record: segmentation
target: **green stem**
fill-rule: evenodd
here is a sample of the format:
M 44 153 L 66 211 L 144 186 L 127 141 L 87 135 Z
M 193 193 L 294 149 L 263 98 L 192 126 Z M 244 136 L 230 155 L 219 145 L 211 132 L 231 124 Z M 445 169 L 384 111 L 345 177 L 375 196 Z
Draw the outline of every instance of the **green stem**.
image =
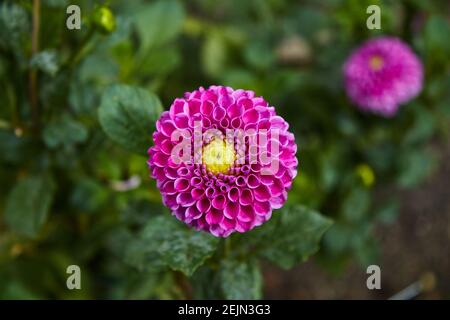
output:
M 77 64 L 85 55 L 91 51 L 92 47 L 89 46 L 89 43 L 95 33 L 93 28 L 91 28 L 85 36 L 81 42 L 78 50 L 73 52 L 73 53 L 68 60 L 67 66 L 73 66 Z
M 228 237 L 225 239 L 224 246 L 224 256 L 227 257 L 231 254 L 231 239 L 232 238 Z
M 38 98 L 38 85 L 37 70 L 33 69 L 30 69 L 29 76 L 29 100 L 30 106 L 33 125 L 33 130 L 38 131 L 39 129 L 39 121 Z M 39 41 L 40 19 L 40 0 L 33 0 L 32 19 L 32 33 L 31 37 L 32 43 L 32 47 L 31 56 L 37 53 L 39 49 Z
M 13 89 L 11 84 L 7 82 L 5 86 L 6 88 L 8 100 L 10 102 L 11 108 L 11 120 L 12 126 L 16 128 L 22 126 L 19 112 L 15 94 L 14 89 Z

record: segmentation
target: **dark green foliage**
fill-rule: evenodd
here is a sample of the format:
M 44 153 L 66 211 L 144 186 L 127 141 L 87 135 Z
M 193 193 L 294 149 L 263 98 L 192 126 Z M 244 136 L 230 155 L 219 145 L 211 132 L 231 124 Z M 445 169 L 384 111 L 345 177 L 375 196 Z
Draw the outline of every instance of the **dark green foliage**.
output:
M 279 210 L 274 212 L 272 219 L 263 227 L 259 228 L 243 240 L 253 245 L 257 251 L 259 255 L 284 268 L 291 268 L 295 265 L 305 260 L 317 251 L 319 242 L 325 231 L 330 227 L 332 223 L 330 219 L 325 218 L 316 212 L 299 205 L 287 206 Z
M 208 258 L 212 256 L 217 247 L 218 239 L 209 234 L 197 232 L 186 227 L 168 214 L 149 219 L 139 236 L 131 245 L 127 253 L 130 264 L 135 265 L 140 269 L 158 269 L 162 267 L 167 266 L 174 270 L 180 271 L 189 276 Z
M 0 298 L 57 298 L 61 299 L 118 298 L 198 298 L 261 299 L 263 284 L 261 262 L 267 260 L 284 268 L 292 268 L 317 252 L 317 260 L 332 271 L 344 270 L 347 263 L 355 260 L 364 266 L 377 260 L 378 247 L 372 232 L 377 223 L 389 224 L 395 221 L 400 205 L 390 194 L 380 199 L 376 191 L 394 190 L 418 186 L 432 172 L 438 160 L 429 142 L 449 135 L 450 102 L 449 19 L 443 15 L 449 7 L 447 1 L 289 1 L 210 1 L 206 0 L 108 1 L 75 1 L 82 10 L 82 30 L 69 30 L 65 27 L 66 9 L 71 1 L 41 0 L 38 50 L 32 48 L 32 1 L 2 1 L 0 8 Z M 234 234 L 226 240 L 192 230 L 174 218 L 162 204 L 159 190 L 148 174 L 146 152 L 151 145 L 155 121 L 182 93 L 211 84 L 220 84 L 253 90 L 266 98 L 289 123 L 298 143 L 299 171 L 285 207 L 274 211 L 270 221 L 246 234 Z M 399 36 L 409 43 L 423 61 L 426 73 L 424 90 L 418 98 L 403 106 L 396 117 L 388 119 L 358 112 L 345 96 L 341 75 L 343 63 L 353 48 L 366 39 L 380 34 Z M 382 7 L 382 30 L 368 30 L 365 26 L 367 5 L 376 3 Z M 66 268 L 73 263 L 82 268 L 82 291 L 66 289 Z
M 5 208 L 5 221 L 11 230 L 32 237 L 36 236 L 47 219 L 54 194 L 55 185 L 52 179 L 45 175 L 39 175 L 25 178 L 17 182 L 8 196 Z
M 241 262 L 230 260 L 224 260 L 220 267 L 219 276 L 224 299 L 240 300 L 245 299 L 260 299 L 262 294 L 262 276 L 259 267 L 254 261 L 250 260 L 245 262 Z
M 110 138 L 126 148 L 145 155 L 150 143 L 150 138 L 155 128 L 154 124 L 159 117 L 159 115 L 162 110 L 161 104 L 158 98 L 154 95 L 140 88 L 122 85 L 115 85 L 106 89 L 102 97 L 101 104 L 99 110 L 99 121 L 103 129 Z

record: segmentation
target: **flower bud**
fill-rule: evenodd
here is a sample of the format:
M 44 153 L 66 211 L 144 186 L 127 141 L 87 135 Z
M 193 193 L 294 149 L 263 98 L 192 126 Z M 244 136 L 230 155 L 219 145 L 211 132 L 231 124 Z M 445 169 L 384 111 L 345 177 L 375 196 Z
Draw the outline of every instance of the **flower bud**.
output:
M 93 15 L 93 23 L 96 28 L 102 33 L 104 34 L 108 34 L 114 31 L 116 27 L 116 21 L 114 15 L 111 10 L 107 7 L 103 6 L 96 8 Z

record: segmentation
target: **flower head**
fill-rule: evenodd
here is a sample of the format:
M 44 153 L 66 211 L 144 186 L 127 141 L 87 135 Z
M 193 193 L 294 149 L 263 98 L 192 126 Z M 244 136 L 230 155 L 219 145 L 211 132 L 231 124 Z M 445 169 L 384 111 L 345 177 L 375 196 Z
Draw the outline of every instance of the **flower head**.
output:
M 246 232 L 270 219 L 273 209 L 281 208 L 287 199 L 287 193 L 297 172 L 296 146 L 294 136 L 288 129 L 288 125 L 262 97 L 256 97 L 253 91 L 217 86 L 212 86 L 207 89 L 201 88 L 176 99 L 168 111 L 163 112 L 156 124 L 156 130 L 153 135 L 154 146 L 149 149 L 149 166 L 152 177 L 156 179 L 164 203 L 178 219 L 199 230 L 204 230 L 216 236 L 226 237 L 235 231 Z
M 423 72 L 423 68 L 419 59 L 407 45 L 399 39 L 391 37 L 380 37 L 368 41 L 354 51 L 347 60 L 344 66 L 344 71 L 345 83 L 347 94 L 354 103 L 363 110 L 380 114 L 387 117 L 392 116 L 397 112 L 399 105 L 405 103 L 416 96 L 421 90 L 422 86 Z

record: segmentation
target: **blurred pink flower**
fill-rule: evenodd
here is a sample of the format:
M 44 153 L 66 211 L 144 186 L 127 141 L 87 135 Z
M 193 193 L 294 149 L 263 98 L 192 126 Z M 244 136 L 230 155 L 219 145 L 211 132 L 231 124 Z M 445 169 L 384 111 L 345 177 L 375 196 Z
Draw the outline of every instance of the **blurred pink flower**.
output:
M 168 111 L 163 112 L 156 125 L 157 129 L 153 136 L 154 146 L 149 149 L 149 166 L 152 177 L 156 179 L 164 203 L 178 219 L 199 230 L 204 230 L 216 236 L 225 237 L 236 231 L 246 232 L 270 219 L 273 209 L 281 208 L 287 199 L 287 193 L 297 172 L 296 146 L 293 133 L 288 131 L 288 125 L 262 97 L 256 97 L 253 91 L 217 86 L 212 86 L 207 89 L 201 88 L 176 99 Z M 266 141 L 271 143 L 253 145 L 252 140 L 261 132 L 266 133 Z M 189 143 L 189 149 L 183 151 L 183 161 L 180 161 L 179 138 Z M 198 133 L 202 136 L 199 151 L 195 147 Z M 206 133 L 212 130 L 219 134 L 209 138 Z M 238 136 L 243 132 L 252 133 L 246 136 Z M 188 160 L 184 158 L 184 153 L 188 154 Z M 229 132 L 234 132 L 230 140 Z
M 416 96 L 421 91 L 423 78 L 423 70 L 422 63 L 406 43 L 397 38 L 391 37 L 379 37 L 368 41 L 354 51 L 347 60 L 344 66 L 345 87 L 349 97 L 360 109 L 383 115 L 387 117 L 393 116 L 398 111 L 399 105 L 407 102 Z

